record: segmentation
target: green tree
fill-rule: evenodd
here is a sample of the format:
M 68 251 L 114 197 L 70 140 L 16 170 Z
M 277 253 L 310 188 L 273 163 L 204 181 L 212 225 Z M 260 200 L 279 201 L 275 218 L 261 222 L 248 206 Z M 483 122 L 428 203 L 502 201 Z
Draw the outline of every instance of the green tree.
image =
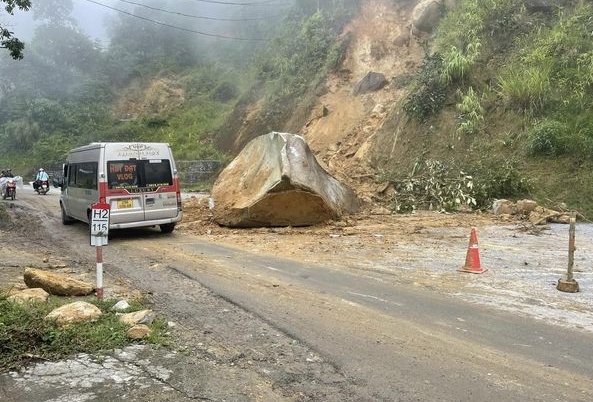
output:
M 24 43 L 12 35 L 15 34 L 7 29 L 7 28 L 0 24 L 0 48 L 8 50 L 12 58 L 16 60 L 23 58 Z M 31 0 L 1 0 L 5 5 L 4 9 L 8 14 L 13 15 L 15 9 L 19 9 L 27 12 L 31 6 Z
M 27 118 L 17 120 L 12 120 L 4 125 L 0 134 L 0 140 L 5 148 L 18 151 L 27 151 L 31 146 L 40 136 L 40 131 L 38 125 Z
M 81 94 L 73 92 L 80 90 L 80 84 L 90 76 L 95 77 L 97 82 L 101 82 L 102 78 L 97 70 L 101 68 L 103 56 L 99 47 L 83 33 L 71 27 L 44 24 L 37 28 L 27 53 L 27 58 L 18 62 L 9 58 L 0 58 L 0 103 L 9 102 L 8 95 L 12 99 L 29 99 L 38 97 L 59 100 L 69 100 Z M 2 121 L 2 113 L 0 113 L 0 125 Z

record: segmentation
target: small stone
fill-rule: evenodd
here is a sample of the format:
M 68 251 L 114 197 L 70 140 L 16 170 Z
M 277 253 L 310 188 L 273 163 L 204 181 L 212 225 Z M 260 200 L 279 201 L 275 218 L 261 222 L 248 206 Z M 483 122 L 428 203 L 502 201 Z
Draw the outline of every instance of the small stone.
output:
M 137 324 L 130 328 L 126 333 L 129 338 L 134 339 L 143 339 L 149 336 L 151 332 L 150 328 L 146 325 L 142 324 Z
M 42 302 L 42 303 L 47 301 L 49 297 L 49 293 L 41 288 L 29 288 L 18 292 L 12 293 L 8 298 L 10 301 L 19 303 L 32 302 Z
M 111 309 L 111 310 L 116 311 L 123 311 L 127 310 L 130 306 L 128 302 L 125 300 L 119 300 Z

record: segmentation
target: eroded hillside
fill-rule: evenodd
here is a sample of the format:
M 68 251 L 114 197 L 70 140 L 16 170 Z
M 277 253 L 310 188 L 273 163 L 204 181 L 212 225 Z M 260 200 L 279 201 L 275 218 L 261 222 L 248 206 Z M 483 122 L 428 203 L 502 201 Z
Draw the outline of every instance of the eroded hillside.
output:
M 587 132 L 571 145 L 579 154 L 529 155 L 534 139 L 534 127 L 548 119 L 551 127 L 557 127 L 553 109 L 540 111 L 517 107 L 501 87 L 506 67 L 519 58 L 518 54 L 529 42 L 530 26 L 539 25 L 552 37 L 567 24 L 554 21 L 556 10 L 548 10 L 542 19 L 542 11 L 529 9 L 526 2 L 520 0 L 486 4 L 479 1 L 454 4 L 448 1 L 440 22 L 435 21 L 433 33 L 420 34 L 412 28 L 412 22 L 417 16 L 419 1 L 361 0 L 357 14 L 339 29 L 338 40 L 341 56 L 340 62 L 295 85 L 285 76 L 275 75 L 267 83 L 265 75 L 257 77 L 237 99 L 225 106 L 229 110 L 216 113 L 222 123 L 212 126 L 212 138 L 201 140 L 200 144 L 212 144 L 231 157 L 239 152 L 249 140 L 272 131 L 282 131 L 302 135 L 326 170 L 353 188 L 367 204 L 399 208 L 401 198 L 393 187 L 396 181 L 429 163 L 446 167 L 448 175 L 470 175 L 481 192 L 472 194 L 478 208 L 488 208 L 494 198 L 531 198 L 550 208 L 557 209 L 562 205 L 585 213 L 593 207 L 589 195 L 593 182 L 589 180 L 592 162 L 587 156 Z M 435 85 L 442 102 L 424 119 L 405 112 L 406 102 L 419 92 L 417 83 L 422 81 L 425 67 L 437 58 L 445 64 L 444 54 L 457 41 L 465 42 L 466 28 L 455 29 L 458 19 L 476 12 L 483 13 L 477 19 L 486 32 L 481 32 L 482 50 L 466 76 L 442 85 Z M 184 101 L 183 90 L 170 91 L 164 79 L 158 85 L 146 86 L 152 90 L 137 98 L 147 101 L 128 102 L 134 109 L 166 111 L 166 105 Z M 475 119 L 479 127 L 471 133 L 458 130 L 464 118 L 458 107 L 474 93 L 479 112 Z M 353 89 L 369 71 L 383 74 L 388 84 L 376 92 L 353 95 Z M 431 75 L 432 84 L 442 77 L 443 67 L 433 65 L 426 75 Z M 416 101 L 421 109 L 435 92 L 430 88 Z M 590 14 L 587 10 L 572 10 L 567 2 L 567 13 L 575 12 L 574 21 Z M 453 38 L 444 47 L 438 48 L 439 37 L 450 34 Z M 283 54 L 270 62 L 287 63 L 292 59 Z M 202 130 L 200 121 L 192 116 L 198 130 Z M 119 107 L 127 115 L 133 115 L 129 108 Z M 560 117 L 572 122 L 570 113 Z M 561 37 L 569 37 L 569 32 L 562 32 Z M 425 176 L 432 179 L 431 172 L 427 170 Z M 559 106 L 552 99 L 549 106 Z M 526 43 L 518 41 L 522 34 Z
M 352 39 L 341 67 L 338 72 L 330 75 L 326 84 L 328 92 L 319 97 L 308 120 L 299 133 L 305 137 L 320 161 L 324 163 L 330 172 L 353 187 L 363 199 L 370 201 L 384 186 L 375 182 L 376 167 L 371 165 L 378 155 L 378 150 L 391 145 L 386 138 L 378 138 L 377 133 L 391 112 L 405 95 L 405 90 L 396 88 L 392 81 L 396 77 L 412 73 L 422 60 L 423 52 L 416 37 L 412 35 L 410 20 L 415 2 L 364 1 L 359 15 L 344 30 L 343 35 L 351 35 Z M 379 91 L 355 96 L 351 92 L 356 83 L 371 71 L 382 73 L 390 83 Z M 329 112 L 324 116 L 320 116 L 324 107 Z

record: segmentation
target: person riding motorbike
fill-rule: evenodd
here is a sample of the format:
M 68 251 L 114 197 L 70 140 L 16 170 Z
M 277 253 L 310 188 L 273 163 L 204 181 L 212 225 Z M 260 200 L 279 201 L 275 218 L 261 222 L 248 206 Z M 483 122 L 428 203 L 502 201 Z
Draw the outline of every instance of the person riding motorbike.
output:
M 0 176 L 0 194 L 3 199 L 11 198 L 14 199 L 14 193 L 16 190 L 16 183 L 14 179 L 14 176 L 11 169 L 6 169 L 8 170 L 3 170 Z
M 41 184 L 42 181 L 46 181 L 50 180 L 48 175 L 43 168 L 40 168 L 33 183 L 33 186 L 34 190 L 37 190 Z

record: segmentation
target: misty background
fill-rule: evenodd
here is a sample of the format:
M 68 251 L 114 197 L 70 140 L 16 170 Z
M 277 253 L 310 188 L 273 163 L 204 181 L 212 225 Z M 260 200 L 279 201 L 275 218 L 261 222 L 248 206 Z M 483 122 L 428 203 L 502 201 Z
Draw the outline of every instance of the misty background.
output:
M 16 9 L 13 16 L 4 13 L 0 14 L 0 23 L 7 28 L 23 41 L 29 41 L 33 38 L 35 27 L 42 23 L 35 20 L 42 9 L 55 8 L 57 13 L 63 12 L 62 18 L 70 17 L 74 23 L 79 28 L 92 39 L 107 43 L 110 37 L 108 29 L 109 23 L 113 24 L 117 18 L 127 18 L 134 19 L 133 15 L 143 18 L 146 24 L 163 24 L 191 29 L 208 28 L 202 36 L 215 35 L 223 35 L 230 22 L 237 24 L 247 24 L 259 21 L 264 21 L 268 18 L 282 18 L 281 12 L 294 2 L 290 0 L 255 1 L 251 0 L 219 1 L 203 1 L 197 0 L 175 1 L 170 2 L 139 0 L 135 1 L 115 0 L 49 0 L 37 1 L 33 0 L 31 9 L 27 12 Z M 224 19 L 233 20 L 225 24 Z
M 253 117 L 247 138 L 278 129 L 293 113 L 299 101 L 330 67 L 338 65 L 342 45 L 336 38 L 344 23 L 350 19 L 358 5 L 358 0 L 169 0 L 35 0 L 28 12 L 16 10 L 14 17 L 0 10 L 0 23 L 25 43 L 22 60 L 14 60 L 7 51 L 0 52 L 0 143 L 6 152 L 0 153 L 0 167 L 9 167 L 21 174 L 37 165 L 61 164 L 69 149 L 95 141 L 148 141 L 169 142 L 179 160 L 228 160 L 245 105 L 257 101 L 261 112 Z
M 73 5 L 72 16 L 84 32 L 92 38 L 107 42 L 108 37 L 105 25 L 107 16 L 113 17 L 117 12 L 109 9 L 100 5 L 81 0 L 74 0 Z M 22 40 L 28 43 L 33 37 L 36 23 L 33 18 L 33 12 L 36 5 L 34 1 L 31 10 L 27 11 L 15 10 L 13 17 L 6 14 L 1 15 L 0 22 Z M 109 6 L 116 6 L 118 2 L 110 0 L 102 0 L 101 2 Z

